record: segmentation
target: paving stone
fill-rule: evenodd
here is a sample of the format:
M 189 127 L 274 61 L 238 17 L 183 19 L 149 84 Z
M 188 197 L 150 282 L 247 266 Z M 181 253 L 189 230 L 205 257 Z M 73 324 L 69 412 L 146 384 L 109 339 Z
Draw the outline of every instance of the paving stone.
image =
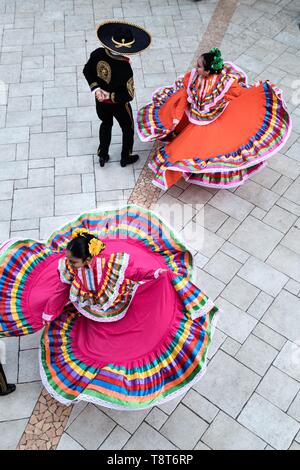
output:
M 49 168 L 45 169 L 30 169 L 28 175 L 28 187 L 34 187 L 53 186 L 54 184 L 54 168 Z
M 5 200 L 12 199 L 13 195 L 13 181 L 2 181 L 0 187 L 0 200 Z
M 181 404 L 179 405 L 160 430 L 161 434 L 168 438 L 172 442 L 181 449 L 192 449 L 196 444 L 208 426 L 205 422 L 188 408 Z
M 3 144 L 12 144 L 22 142 L 28 142 L 29 138 L 29 128 L 27 127 L 10 127 L 12 128 L 8 128 L 0 129 L 0 143 Z
M 300 382 L 300 367 L 299 369 L 300 361 L 300 353 L 299 340 L 296 342 L 287 341 L 283 347 L 281 351 L 274 362 L 274 366 L 281 370 L 293 378 Z
M 154 407 L 147 416 L 146 415 L 145 421 L 157 430 L 159 430 L 166 421 L 168 419 L 168 415 L 158 408 Z
M 278 181 L 272 188 L 272 191 L 278 194 L 279 195 L 283 195 L 291 185 L 293 181 L 292 179 L 285 176 L 282 176 Z
M 211 403 L 205 398 L 198 393 L 193 390 L 189 390 L 181 402 L 185 405 L 207 422 L 211 423 L 219 412 L 218 408 Z
M 203 268 L 209 260 L 209 259 L 200 253 L 197 253 L 194 258 L 194 262 L 196 266 L 200 267 L 198 268 Z
M 217 328 L 216 328 L 213 334 L 212 341 L 208 350 L 207 357 L 208 360 L 211 360 L 214 355 L 215 355 L 222 345 L 228 336 L 223 332 Z
M 274 348 L 258 338 L 254 335 L 250 335 L 240 349 L 236 356 L 235 356 L 238 360 L 258 374 L 263 376 L 266 372 L 277 355 L 278 351 Z
M 0 222 L 0 243 L 3 242 L 9 238 L 9 233 L 10 225 L 9 221 L 5 221 L 7 222 Z
M 33 188 L 31 189 L 24 189 L 16 190 L 14 194 L 13 214 L 12 215 L 13 219 L 26 219 L 30 213 L 33 218 L 38 217 L 52 216 L 54 207 L 54 196 L 52 188 Z
M 300 229 L 295 226 L 293 226 L 286 235 L 280 243 L 296 253 L 300 255 Z
M 66 137 L 65 133 L 61 132 L 52 133 L 36 134 L 30 136 L 30 158 L 35 159 L 59 157 L 66 157 Z
M 150 410 L 133 411 L 135 412 L 129 413 L 127 411 L 117 410 L 110 410 L 104 407 L 98 406 L 99 410 L 100 409 L 118 424 L 131 434 L 134 433 L 141 424 L 148 414 Z
M 200 269 L 197 269 L 196 272 L 197 285 L 211 298 L 215 300 L 223 290 L 225 286 L 225 284 L 204 271 Z
M 11 450 L 11 451 L 15 450 L 22 435 L 27 425 L 28 419 L 20 419 L 18 420 L 8 421 L 0 423 L 0 449 L 3 451 L 7 450 Z
M 7 180 L 20 179 L 27 178 L 27 162 L 5 162 L 1 163 L 0 161 L 0 180 Z
M 197 445 L 194 448 L 194 450 L 211 450 L 211 448 L 209 447 L 201 441 L 199 441 Z
M 194 185 L 191 185 L 180 195 L 179 200 L 187 204 L 195 204 L 199 205 L 204 204 L 207 202 L 212 198 L 212 194 L 208 191 L 199 187 Z
M 20 64 L 13 64 L 11 65 L 0 65 L 0 74 L 1 78 L 4 83 L 9 84 L 18 83 L 20 80 L 20 73 L 21 71 Z
M 224 342 L 221 347 L 222 350 L 228 354 L 232 356 L 235 356 L 238 350 L 240 349 L 241 345 L 239 342 L 229 337 L 224 341 Z
M 241 223 L 235 219 L 231 217 L 228 217 L 228 218 L 219 229 L 216 233 L 219 236 L 227 240 L 232 234 L 236 229 L 239 225 Z
M 289 408 L 288 413 L 288 415 L 292 417 L 298 421 L 300 421 L 300 394 L 299 391 L 296 397 Z M 298 385 L 299 387 L 299 384 Z
M 55 215 L 63 215 L 67 214 L 80 213 L 85 211 L 89 211 L 92 209 L 96 208 L 95 197 L 94 193 L 80 193 L 82 194 L 60 195 L 55 197 Z
M 258 208 L 260 207 L 255 207 L 251 213 L 251 215 L 259 220 L 262 220 L 266 214 L 267 212 L 262 209 Z
M 118 450 L 122 449 L 131 436 L 128 432 L 121 427 L 120 426 L 116 426 L 111 433 L 99 448 L 99 450 Z
M 258 393 L 272 403 L 281 409 L 281 410 L 286 411 L 294 399 L 300 388 L 300 384 L 291 378 L 287 375 L 276 368 L 272 366 L 267 372 L 257 389 Z
M 285 275 L 268 264 L 262 262 L 251 256 L 246 262 L 239 272 L 239 276 L 253 285 L 259 288 L 271 296 L 275 296 L 279 293 L 286 283 L 288 279 Z M 270 263 L 270 257 L 268 261 Z
M 55 179 L 55 195 L 70 194 L 81 193 L 81 176 L 79 175 L 64 175 L 62 176 L 56 176 Z
M 77 107 L 73 102 L 73 107 L 68 108 L 67 111 L 67 121 L 68 123 L 75 122 L 82 122 L 86 121 L 97 120 L 98 119 L 95 111 L 95 106 L 93 106 Z M 56 107 L 60 107 L 62 106 L 58 106 Z
M 297 442 L 293 442 L 291 446 L 290 445 L 289 450 L 300 450 L 300 446 Z
M 268 401 L 256 394 L 254 394 L 249 401 L 239 417 L 238 421 L 263 439 L 277 450 L 281 450 L 288 449 L 295 435 L 299 431 L 300 424 L 288 416 Z
M 221 251 L 225 253 L 236 260 L 242 263 L 245 263 L 247 259 L 248 259 L 250 255 L 246 252 L 244 251 L 227 241 L 221 246 Z
M 216 209 L 208 204 L 206 204 L 199 212 L 195 218 L 195 222 L 198 223 L 203 224 L 204 227 L 210 231 L 215 232 L 219 229 L 219 228 L 225 221 L 228 217 L 229 216 L 225 214 L 217 209 Z
M 20 337 L 20 350 L 23 350 L 36 349 L 40 347 L 41 335 L 42 337 L 43 330 L 40 331 L 29 335 L 27 335 Z
M 274 184 L 279 180 L 280 176 L 281 175 L 267 166 L 261 171 L 252 176 L 251 177 L 250 179 L 256 183 L 257 183 L 265 188 L 270 189 L 271 189 Z
M 68 137 L 70 138 L 91 137 L 91 123 L 89 122 L 69 122 L 68 125 Z M 98 130 L 97 128 L 97 132 L 98 134 Z
M 146 423 L 142 423 L 142 424 L 132 437 L 131 437 L 127 443 L 124 447 L 124 450 L 175 450 L 176 448 L 172 443 L 161 434 Z
M 95 406 L 90 403 L 72 423 L 68 428 L 68 434 L 87 450 L 94 450 L 98 448 L 115 427 L 115 422 L 107 416 Z
M 258 289 L 244 280 L 237 276 L 235 276 L 226 287 L 222 293 L 222 297 L 235 305 L 245 311 L 247 310 L 259 293 L 259 289 Z
M 238 415 L 248 400 L 258 384 L 260 379 L 258 375 L 250 370 L 227 354 L 220 350 L 210 362 L 207 373 L 197 385 L 193 387 L 202 395 L 210 398 L 210 401 L 234 418 Z M 232 398 L 234 395 L 234 401 Z
M 251 216 L 249 216 L 238 228 L 230 238 L 230 241 L 234 244 L 262 260 L 266 259 L 274 249 L 283 236 L 282 233 L 272 228 Z M 260 242 L 264 239 L 264 243 Z M 255 238 L 253 235 L 255 232 Z
M 263 220 L 264 222 L 282 232 L 285 233 L 289 230 L 297 218 L 298 217 L 277 206 L 274 206 L 269 212 Z
M 1 398 L 0 409 L 0 422 L 13 420 L 17 420 L 30 417 L 42 389 L 42 386 L 40 382 L 32 382 L 34 383 L 20 384 L 18 385 L 13 395 L 9 395 Z
M 55 163 L 53 162 L 56 160 L 52 159 L 36 159 L 34 160 L 29 160 L 28 165 L 30 169 L 33 168 L 47 168 L 54 167 Z
M 84 448 L 70 436 L 66 433 L 63 433 L 63 434 L 56 449 L 57 450 L 64 450 L 68 451 L 79 450 L 84 450 Z
M 300 158 L 299 154 L 300 148 L 300 143 L 297 142 L 293 144 L 287 152 L 287 156 L 296 161 L 296 162 L 300 162 Z
M 45 88 L 44 91 L 43 105 L 44 109 L 49 109 L 53 108 L 77 106 L 77 95 L 75 91 L 66 87 L 53 87 L 51 88 Z
M 300 178 L 298 177 L 289 188 L 286 192 L 284 197 L 299 205 L 300 203 Z
M 32 382 L 40 380 L 39 366 L 39 362 L 38 349 L 30 349 L 28 350 L 20 351 L 19 358 L 19 373 L 18 382 L 21 383 L 28 382 Z
M 292 179 L 296 179 L 298 175 L 299 177 L 300 171 L 300 160 L 299 162 L 294 160 L 294 159 L 288 157 L 288 156 L 277 153 L 276 155 L 272 156 L 268 163 L 269 166 L 281 174 L 287 177 Z
M 2 163 L 6 161 L 11 161 L 15 160 L 16 147 L 15 144 L 9 144 L 7 145 L 0 145 L 0 160 Z
M 242 199 L 236 195 L 231 193 L 230 191 L 220 191 L 214 195 L 214 196 L 210 201 L 210 205 L 215 207 L 221 211 L 238 220 L 242 222 L 249 213 L 250 213 L 254 206 L 249 202 Z
M 11 217 L 11 213 L 12 201 L 0 201 L 0 221 L 9 221 Z
M 285 209 L 295 215 L 300 216 L 300 206 L 297 204 L 289 200 L 284 197 L 281 197 L 277 202 L 276 204 L 284 209 Z
M 47 117 L 43 117 L 43 132 L 55 132 L 66 131 L 66 117 L 64 116 L 51 116 Z
M 92 173 L 94 168 L 93 165 L 93 160 L 88 156 L 84 155 L 80 157 L 69 157 L 58 159 L 55 163 L 55 175 L 73 175 L 85 173 Z
M 24 160 L 28 160 L 29 154 L 29 147 L 28 143 L 18 143 L 17 145 L 16 160 L 20 161 Z
M 266 444 L 258 437 L 240 424 L 224 413 L 220 412 L 212 424 L 201 439 L 214 450 L 263 450 Z
M 193 222 L 189 222 L 184 228 L 183 235 L 187 242 L 194 248 L 206 257 L 211 258 L 219 249 L 223 244 L 224 240 L 215 234 L 202 227 L 198 225 Z
M 236 195 L 241 197 L 261 208 L 261 209 L 268 210 L 274 205 L 278 198 L 278 195 L 256 183 L 254 181 L 248 180 L 246 183 L 239 187 L 235 193 Z
M 79 155 L 94 154 L 98 151 L 97 150 L 99 143 L 98 138 L 94 137 L 89 137 L 91 138 L 69 139 L 68 142 L 68 155 L 75 156 Z M 107 165 L 104 167 L 106 168 L 109 166 Z M 104 168 L 101 169 L 104 170 Z
M 300 290 L 300 283 L 297 282 L 291 279 L 290 279 L 286 285 L 285 286 L 285 290 L 293 294 L 298 295 Z
M 241 265 L 240 263 L 221 252 L 217 252 L 211 259 L 205 267 L 205 270 L 215 277 L 227 284 L 234 276 L 239 269 L 240 269 Z
M 11 230 L 16 231 L 28 230 L 33 229 L 38 229 L 39 227 L 39 221 L 38 217 L 37 219 L 31 218 L 33 219 L 25 219 L 15 220 L 11 221 Z
M 284 290 L 278 295 L 278 296 L 263 317 L 261 321 L 293 342 L 300 338 L 300 299 L 297 297 Z
M 237 341 L 243 343 L 252 331 L 257 322 L 257 320 L 252 317 L 229 302 L 221 297 L 216 300 L 216 303 L 222 310 L 221 314 L 218 321 L 218 328 Z
M 32 44 L 33 40 L 33 31 L 31 28 L 27 28 L 21 29 L 22 28 L 18 29 L 14 29 L 6 30 L 4 32 L 3 41 L 3 45 L 7 46 L 16 45 L 27 45 Z
M 258 323 L 253 331 L 253 334 L 272 346 L 276 349 L 280 351 L 285 343 L 286 343 L 286 338 L 262 323 Z
M 270 256 L 267 261 L 270 265 L 282 272 L 286 274 L 298 282 L 300 282 L 300 255 L 282 245 L 278 245 Z
M 112 162 L 103 168 L 95 168 L 96 182 L 96 190 L 98 191 L 124 189 L 133 188 L 135 185 L 134 179 L 133 170 L 130 166 L 120 169 L 119 163 Z

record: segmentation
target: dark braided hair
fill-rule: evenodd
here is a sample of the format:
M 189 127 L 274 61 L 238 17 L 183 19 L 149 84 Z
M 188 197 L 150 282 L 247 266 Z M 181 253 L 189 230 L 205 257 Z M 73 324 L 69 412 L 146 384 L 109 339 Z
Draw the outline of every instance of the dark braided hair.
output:
M 89 251 L 89 242 L 94 238 L 98 238 L 93 235 L 88 233 L 83 234 L 85 235 L 80 235 L 70 241 L 67 246 L 67 250 L 71 252 L 72 256 L 73 256 L 84 261 L 91 256 L 90 252 Z
M 221 52 L 218 48 L 214 48 L 209 51 L 209 52 L 202 54 L 204 69 L 206 71 L 207 71 L 211 74 L 219 73 L 222 69 L 224 64 L 221 56 Z

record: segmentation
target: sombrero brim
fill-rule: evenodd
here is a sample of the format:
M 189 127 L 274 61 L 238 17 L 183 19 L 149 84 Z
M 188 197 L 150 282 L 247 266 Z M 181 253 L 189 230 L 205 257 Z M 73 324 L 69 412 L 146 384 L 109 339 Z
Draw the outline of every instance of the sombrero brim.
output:
M 110 50 L 117 53 L 129 55 L 138 53 L 146 49 L 150 46 L 151 42 L 151 35 L 143 28 L 132 23 L 121 21 L 116 20 L 102 23 L 97 26 L 97 34 L 98 38 L 103 45 Z M 122 46 L 118 45 L 113 42 L 113 37 L 116 30 L 116 26 L 123 26 L 131 30 L 134 39 L 134 43 L 129 45 Z

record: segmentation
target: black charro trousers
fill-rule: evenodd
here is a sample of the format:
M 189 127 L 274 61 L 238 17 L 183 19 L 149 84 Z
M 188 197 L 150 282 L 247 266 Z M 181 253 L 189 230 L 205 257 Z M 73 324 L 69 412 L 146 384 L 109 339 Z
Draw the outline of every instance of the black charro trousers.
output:
M 102 121 L 99 130 L 99 138 L 100 142 L 98 155 L 101 157 L 106 157 L 109 152 L 109 147 L 111 142 L 111 138 L 113 122 L 113 117 L 117 120 L 122 130 L 122 144 L 121 159 L 125 160 L 132 152 L 134 140 L 134 124 L 132 110 L 130 103 L 107 103 L 96 101 L 96 109 L 98 117 Z

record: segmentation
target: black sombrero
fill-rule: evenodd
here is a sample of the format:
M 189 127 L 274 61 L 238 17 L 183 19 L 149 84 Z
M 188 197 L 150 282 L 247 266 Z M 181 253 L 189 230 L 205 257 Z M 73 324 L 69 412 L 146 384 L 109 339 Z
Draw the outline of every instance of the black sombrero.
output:
M 151 35 L 143 28 L 135 24 L 122 21 L 115 20 L 101 23 L 97 27 L 97 34 L 98 38 L 103 45 L 111 51 L 126 55 L 138 53 L 149 47 L 151 43 Z

